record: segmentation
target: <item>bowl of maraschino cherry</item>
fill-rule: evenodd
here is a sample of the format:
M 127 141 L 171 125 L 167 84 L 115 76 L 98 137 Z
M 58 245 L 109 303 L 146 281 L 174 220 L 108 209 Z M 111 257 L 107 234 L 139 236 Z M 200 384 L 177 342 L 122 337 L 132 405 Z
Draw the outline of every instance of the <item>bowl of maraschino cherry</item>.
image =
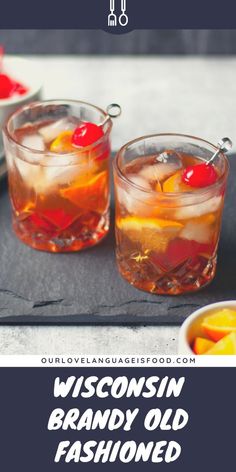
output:
M 41 98 L 42 83 L 40 79 L 40 72 L 37 64 L 33 61 L 16 56 L 5 55 L 3 46 L 0 45 L 0 158 L 2 158 L 3 151 L 2 140 L 2 127 L 7 117 L 19 107 L 32 101 L 32 102 Z

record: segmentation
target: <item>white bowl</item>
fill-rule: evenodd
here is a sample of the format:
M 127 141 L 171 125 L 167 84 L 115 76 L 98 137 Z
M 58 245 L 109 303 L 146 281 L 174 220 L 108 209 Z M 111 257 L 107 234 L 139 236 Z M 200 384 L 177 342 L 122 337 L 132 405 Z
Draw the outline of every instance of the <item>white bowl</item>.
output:
M 40 72 L 38 64 L 33 61 L 14 56 L 4 56 L 3 63 L 3 72 L 7 74 L 14 79 L 26 86 L 29 90 L 26 94 L 12 97 L 5 99 L 0 99 L 0 159 L 3 153 L 2 136 L 2 128 L 6 120 L 10 114 L 23 105 L 40 99 L 41 97 L 42 83 L 40 79 Z
M 195 355 L 191 347 L 191 346 L 196 336 L 201 336 L 206 337 L 206 336 L 200 326 L 202 321 L 205 316 L 210 314 L 217 309 L 230 308 L 236 310 L 236 300 L 232 300 L 230 301 L 224 301 L 211 304 L 206 306 L 199 309 L 193 313 L 185 320 L 180 329 L 179 335 L 178 352 L 179 354 L 188 355 Z

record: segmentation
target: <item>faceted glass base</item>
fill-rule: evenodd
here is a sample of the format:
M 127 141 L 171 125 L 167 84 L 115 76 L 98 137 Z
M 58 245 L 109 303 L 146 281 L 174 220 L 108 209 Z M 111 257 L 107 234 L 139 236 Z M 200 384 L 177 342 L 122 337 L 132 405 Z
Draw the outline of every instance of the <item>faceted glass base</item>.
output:
M 216 269 L 216 264 L 217 258 L 215 256 L 210 259 L 200 255 L 192 258 L 187 259 L 171 270 L 165 271 L 150 261 L 143 261 L 139 263 L 134 260 L 125 258 L 117 254 L 118 268 L 122 276 L 132 285 L 141 290 L 160 295 L 179 295 L 184 293 L 197 291 L 210 283 L 214 277 Z
M 55 230 L 52 232 L 50 228 L 36 226 L 31 224 L 25 220 L 21 221 L 13 215 L 13 228 L 16 235 L 21 241 L 35 249 L 43 251 L 59 253 L 68 252 L 76 252 L 95 245 L 99 243 L 106 235 L 109 229 L 109 215 L 108 213 L 103 216 L 94 215 L 93 222 L 90 214 L 89 220 L 86 225 L 84 220 L 82 225 L 81 219 L 73 222 L 73 224 L 63 230 Z

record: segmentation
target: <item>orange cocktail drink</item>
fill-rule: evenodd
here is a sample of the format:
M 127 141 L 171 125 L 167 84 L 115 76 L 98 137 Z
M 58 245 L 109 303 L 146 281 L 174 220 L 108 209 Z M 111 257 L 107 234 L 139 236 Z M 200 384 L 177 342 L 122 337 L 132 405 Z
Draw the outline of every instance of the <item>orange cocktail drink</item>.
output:
M 20 240 L 37 249 L 55 252 L 77 251 L 96 244 L 107 234 L 109 227 L 109 176 L 110 134 L 112 123 L 106 113 L 94 106 L 82 102 L 66 101 L 54 101 L 37 103 L 24 107 L 12 115 L 5 126 L 4 135 L 4 142 L 8 167 L 9 189 L 13 215 L 13 228 Z
M 136 140 L 123 147 L 117 155 L 114 166 L 114 172 L 116 199 L 116 220 L 117 262 L 120 273 L 126 280 L 139 289 L 158 294 L 179 294 L 197 290 L 209 283 L 213 278 L 216 270 L 217 250 L 220 232 L 223 206 L 228 170 L 228 163 L 224 154 L 220 153 L 213 165 L 206 165 L 216 149 L 213 145 L 197 138 L 179 135 L 156 135 Z

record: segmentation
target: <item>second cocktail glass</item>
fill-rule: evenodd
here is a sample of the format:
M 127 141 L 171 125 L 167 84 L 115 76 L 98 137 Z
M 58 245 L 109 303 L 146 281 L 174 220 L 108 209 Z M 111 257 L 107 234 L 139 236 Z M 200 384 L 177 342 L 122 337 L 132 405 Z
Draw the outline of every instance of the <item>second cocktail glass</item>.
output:
M 13 214 L 13 226 L 16 234 L 22 241 L 36 249 L 59 252 L 77 251 L 96 244 L 107 234 L 109 227 L 109 170 L 111 119 L 103 110 L 86 103 L 75 101 L 48 101 L 25 106 L 11 116 L 4 129 L 4 142 L 8 167 L 9 189 Z
M 209 283 L 215 275 L 217 254 L 228 169 L 227 159 L 223 153 L 219 154 L 212 167 L 207 169 L 210 178 L 208 185 L 202 187 L 203 173 L 200 168 L 193 181 L 193 188 L 182 181 L 184 172 L 209 160 L 217 149 L 211 144 L 198 138 L 180 135 L 167 134 L 140 138 L 124 146 L 116 156 L 114 167 L 116 202 L 116 220 L 117 262 L 120 273 L 127 281 L 139 289 L 158 294 L 169 294 L 174 295 L 197 290 Z

